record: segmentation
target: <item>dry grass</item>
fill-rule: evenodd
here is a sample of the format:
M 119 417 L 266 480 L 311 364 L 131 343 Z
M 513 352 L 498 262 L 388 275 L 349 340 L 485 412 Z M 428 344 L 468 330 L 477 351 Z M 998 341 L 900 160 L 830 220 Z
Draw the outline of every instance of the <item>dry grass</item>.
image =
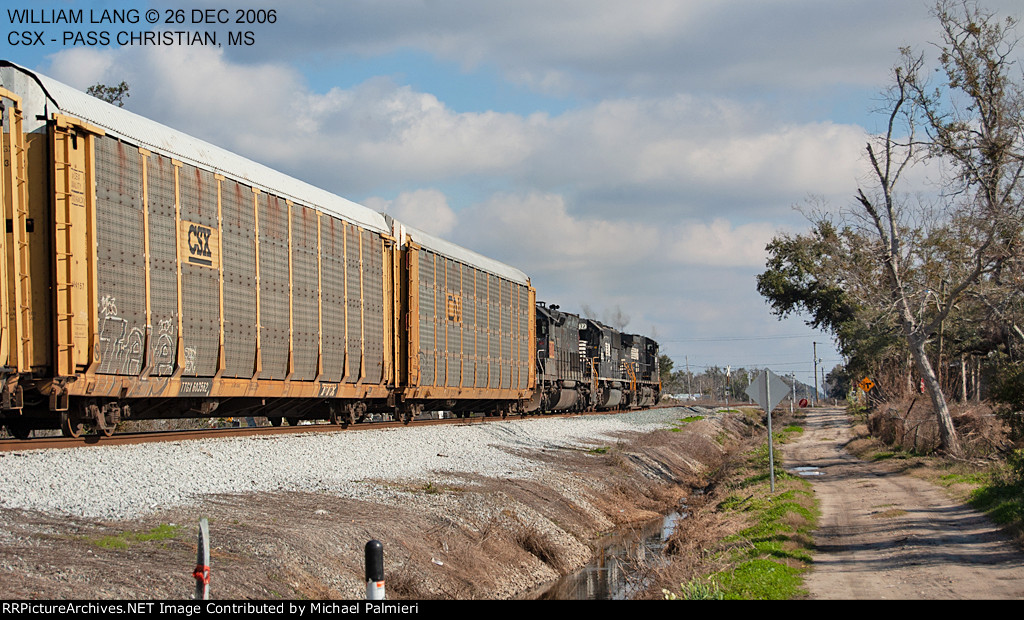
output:
M 554 569 L 562 575 L 568 570 L 561 549 L 535 527 L 523 525 L 514 532 L 512 538 L 518 546 Z
M 922 394 L 878 405 L 868 417 L 867 425 L 871 435 L 893 448 L 916 454 L 931 454 L 939 449 L 940 442 L 935 411 L 929 399 Z M 965 455 L 969 458 L 980 458 L 990 456 L 1006 448 L 1010 445 L 1002 422 L 995 415 L 988 403 L 950 403 L 950 412 L 962 443 Z

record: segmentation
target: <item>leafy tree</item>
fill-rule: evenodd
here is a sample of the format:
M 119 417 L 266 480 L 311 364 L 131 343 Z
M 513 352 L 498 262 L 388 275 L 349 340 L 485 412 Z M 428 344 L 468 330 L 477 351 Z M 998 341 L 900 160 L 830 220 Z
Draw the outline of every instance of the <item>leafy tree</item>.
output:
M 671 377 L 674 364 L 673 360 L 667 354 L 659 354 L 659 361 L 660 381 L 662 382 L 663 386 L 669 382 Z
M 87 88 L 86 93 L 97 98 L 120 107 L 124 107 L 124 100 L 130 96 L 129 91 L 130 87 L 125 81 L 121 81 L 117 86 L 108 86 L 101 83 L 96 84 Z
M 767 247 L 769 255 L 766 271 L 757 277 L 758 290 L 769 302 L 774 313 L 784 317 L 794 313 L 803 313 L 810 316 L 808 324 L 833 334 L 851 372 L 867 375 L 875 375 L 880 361 L 904 355 L 897 348 L 898 329 L 884 308 L 879 307 L 877 300 L 885 294 L 882 289 L 883 277 L 873 256 L 877 251 L 877 243 L 849 225 L 838 225 L 827 215 L 819 209 L 806 214 L 812 222 L 812 230 L 802 235 L 779 235 Z
M 762 296 L 767 298 L 774 312 L 784 317 L 795 311 L 804 311 L 812 317 L 807 323 L 816 328 L 824 328 L 834 332 L 844 324 L 855 319 L 856 309 L 853 299 L 844 288 L 842 271 L 822 262 L 836 258 L 835 247 L 838 235 L 834 225 L 830 221 L 822 219 L 814 222 L 814 228 L 809 234 L 792 236 L 784 234 L 773 239 L 766 248 L 769 254 L 767 270 L 757 277 L 757 287 Z

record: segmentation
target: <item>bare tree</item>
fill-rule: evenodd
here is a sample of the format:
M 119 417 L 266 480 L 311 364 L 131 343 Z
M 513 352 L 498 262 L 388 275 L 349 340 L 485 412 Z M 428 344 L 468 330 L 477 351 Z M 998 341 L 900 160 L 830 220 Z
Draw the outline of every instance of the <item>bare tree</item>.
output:
M 903 63 L 894 70 L 894 82 L 888 94 L 888 121 L 885 134 L 866 145 L 875 187 L 869 191 L 858 189 L 857 201 L 883 248 L 880 254 L 891 302 L 916 365 L 936 411 L 943 449 L 956 456 L 962 452 L 944 395 L 925 348 L 959 300 L 973 293 L 1006 262 L 1020 254 L 1020 212 L 1022 163 L 1024 159 L 1020 86 L 1009 77 L 1016 40 L 1012 36 L 1015 19 L 1000 20 L 971 1 L 941 0 L 934 10 L 942 32 L 940 61 L 942 82 L 934 88 L 925 76 L 923 55 L 902 49 Z M 939 159 L 950 173 L 943 181 L 943 192 L 927 223 L 908 226 L 909 207 L 896 191 L 904 172 L 923 159 Z M 934 277 L 920 277 L 921 246 L 914 243 L 926 235 L 928 226 L 942 226 L 956 239 L 960 264 L 945 263 L 938 287 Z

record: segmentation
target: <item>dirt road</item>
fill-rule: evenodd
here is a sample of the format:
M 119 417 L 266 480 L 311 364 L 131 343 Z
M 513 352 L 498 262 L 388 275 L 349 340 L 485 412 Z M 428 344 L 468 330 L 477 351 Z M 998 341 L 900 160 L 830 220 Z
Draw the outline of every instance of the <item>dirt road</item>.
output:
M 852 436 L 848 420 L 841 409 L 825 408 L 809 410 L 801 439 L 785 446 L 786 468 L 809 467 L 814 490 L 819 499 L 822 513 L 820 528 L 814 535 L 817 548 L 813 569 L 805 582 L 812 599 L 1007 599 L 1024 597 L 1024 555 L 987 519 L 975 511 L 946 497 L 942 490 L 922 480 L 893 472 L 888 464 L 863 462 L 847 453 L 843 447 Z

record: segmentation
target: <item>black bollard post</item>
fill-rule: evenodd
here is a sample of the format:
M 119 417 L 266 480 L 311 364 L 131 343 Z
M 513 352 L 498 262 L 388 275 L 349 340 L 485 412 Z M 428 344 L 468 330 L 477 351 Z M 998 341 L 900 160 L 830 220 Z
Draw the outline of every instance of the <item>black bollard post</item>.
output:
M 381 542 L 376 540 L 371 540 L 365 544 L 365 575 L 367 584 L 366 595 L 366 600 L 385 600 L 384 562 L 383 561 L 383 546 Z

